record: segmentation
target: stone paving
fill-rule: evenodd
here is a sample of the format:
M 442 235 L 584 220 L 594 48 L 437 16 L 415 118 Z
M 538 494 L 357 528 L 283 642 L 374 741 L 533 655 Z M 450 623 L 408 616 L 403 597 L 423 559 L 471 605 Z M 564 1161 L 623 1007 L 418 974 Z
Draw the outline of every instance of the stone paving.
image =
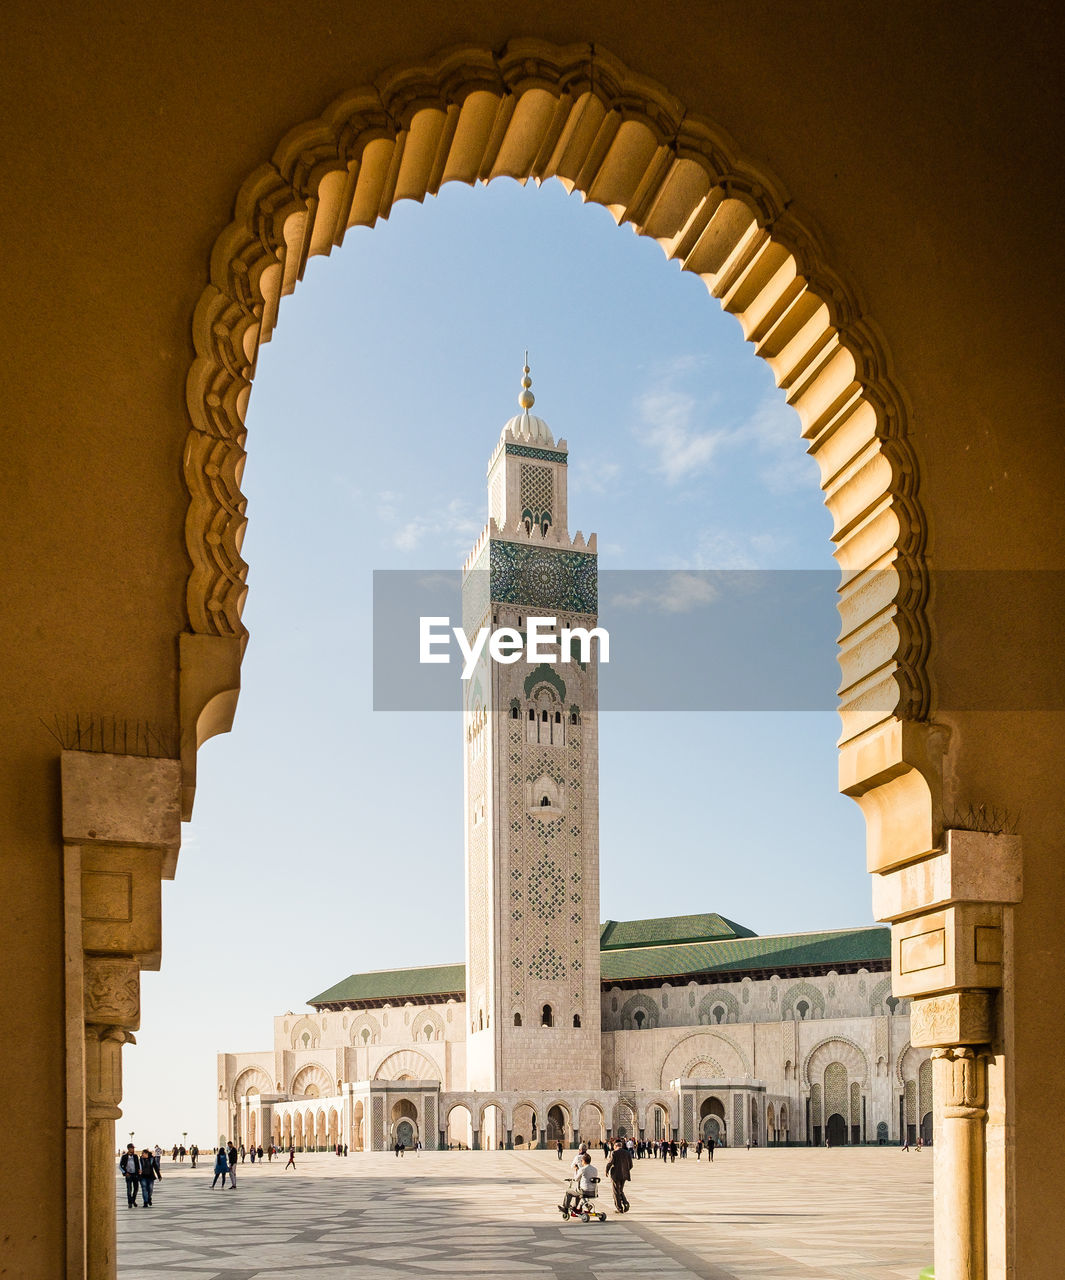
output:
M 119 1277 L 125 1280 L 395 1280 L 417 1276 L 512 1277 L 519 1280 L 602 1280 L 651 1274 L 682 1280 L 914 1280 L 931 1258 L 932 1152 L 901 1152 L 896 1148 L 829 1149 L 718 1150 L 714 1161 L 636 1162 L 629 1194 L 633 1211 L 618 1218 L 606 1194 L 607 1223 L 562 1222 L 556 1208 L 566 1167 L 551 1151 L 381 1154 L 297 1156 L 297 1170 L 283 1170 L 284 1161 L 238 1166 L 236 1190 L 213 1189 L 210 1157 L 196 1170 L 165 1158 L 152 1209 L 127 1210 L 123 1188 L 118 1188 Z

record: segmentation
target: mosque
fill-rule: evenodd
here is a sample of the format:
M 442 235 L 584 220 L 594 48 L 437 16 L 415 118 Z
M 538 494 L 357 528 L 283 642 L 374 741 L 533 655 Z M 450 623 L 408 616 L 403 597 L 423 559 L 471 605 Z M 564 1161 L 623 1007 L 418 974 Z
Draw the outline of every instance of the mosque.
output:
M 909 1002 L 891 996 L 890 930 L 882 927 L 763 936 L 716 913 L 600 923 L 598 829 L 598 673 L 592 645 L 566 663 L 495 662 L 483 652 L 463 692 L 466 900 L 466 963 L 353 974 L 310 999 L 312 1012 L 275 1017 L 272 1049 L 218 1055 L 218 1134 L 251 1144 L 381 1151 L 395 1144 L 519 1148 L 632 1135 L 754 1145 L 891 1143 L 931 1136 L 931 1052 L 910 1045 Z M 483 626 L 522 630 L 528 616 L 554 616 L 560 627 L 594 629 L 598 610 L 596 539 L 568 534 L 567 448 L 536 415 L 527 364 L 517 414 L 505 424 L 488 466 L 489 521 L 463 567 L 463 626 L 471 637 Z

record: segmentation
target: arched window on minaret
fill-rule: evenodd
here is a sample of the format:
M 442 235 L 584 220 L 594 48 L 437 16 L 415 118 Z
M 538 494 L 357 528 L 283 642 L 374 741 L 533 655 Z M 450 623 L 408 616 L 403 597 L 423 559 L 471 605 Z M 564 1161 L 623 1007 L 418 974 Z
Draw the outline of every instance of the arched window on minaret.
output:
M 516 1027 L 522 1027 L 522 1018 L 520 1013 L 514 1013 L 513 1024 Z
M 540 807 L 546 808 L 550 806 L 550 802 L 549 798 L 546 794 L 541 797 L 540 803 Z
M 579 1014 L 573 1014 L 573 1027 L 578 1030 L 581 1026 L 581 1019 Z
M 553 1027 L 553 1014 L 551 1006 L 548 1004 L 544 1004 L 542 1012 L 542 1026 L 547 1027 Z

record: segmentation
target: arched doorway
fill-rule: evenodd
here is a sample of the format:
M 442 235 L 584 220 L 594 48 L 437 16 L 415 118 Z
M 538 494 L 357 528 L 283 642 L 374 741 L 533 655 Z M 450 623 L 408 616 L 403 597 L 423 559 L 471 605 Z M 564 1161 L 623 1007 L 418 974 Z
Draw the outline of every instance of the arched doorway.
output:
M 568 1112 L 558 1103 L 549 1108 L 547 1115 L 546 1138 L 548 1145 L 552 1145 L 561 1140 L 568 1146 L 570 1139 L 570 1125 Z
M 358 1099 L 354 1104 L 353 1110 L 352 1129 L 350 1148 L 353 1151 L 364 1151 L 364 1103 Z
M 417 1106 L 409 1099 L 400 1099 L 391 1108 L 391 1137 L 393 1146 L 397 1144 L 408 1149 L 414 1147 L 419 1135 Z
M 711 1140 L 717 1145 L 727 1146 L 727 1128 L 723 1101 L 716 1097 L 712 1097 L 704 1100 L 700 1107 L 700 1132 L 705 1142 Z
M 472 1143 L 472 1120 L 470 1110 L 465 1104 L 457 1103 L 449 1108 L 445 1120 L 445 1132 L 448 1149 L 469 1149 Z
M 495 1104 L 488 1104 L 482 1109 L 480 1121 L 480 1144 L 483 1150 L 495 1150 L 503 1148 L 506 1140 L 505 1117 L 502 1108 Z
M 604 1141 L 606 1132 L 603 1111 L 596 1103 L 588 1101 L 582 1104 L 578 1116 L 578 1129 L 580 1141 L 593 1146 L 598 1146 Z
M 827 1118 L 826 1137 L 828 1147 L 847 1145 L 847 1124 L 845 1118 L 836 1111 Z

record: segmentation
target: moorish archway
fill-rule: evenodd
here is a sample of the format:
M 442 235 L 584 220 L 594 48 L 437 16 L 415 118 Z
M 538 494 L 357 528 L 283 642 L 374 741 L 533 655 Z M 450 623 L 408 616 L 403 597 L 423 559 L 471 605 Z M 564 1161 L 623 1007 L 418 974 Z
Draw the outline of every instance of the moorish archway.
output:
M 640 76 L 597 47 L 518 38 L 497 51 L 473 45 L 446 51 L 421 64 L 391 69 L 284 135 L 271 160 L 251 172 L 237 193 L 234 219 L 213 245 L 208 282 L 193 315 L 194 359 L 186 381 L 190 428 L 183 462 L 189 494 L 185 536 L 192 565 L 187 591 L 189 630 L 181 637 L 182 805 L 191 812 L 198 745 L 231 725 L 246 634 L 241 618 L 247 570 L 240 553 L 246 518 L 240 484 L 245 454 L 244 421 L 259 342 L 269 340 L 282 298 L 294 289 L 311 254 L 328 254 L 352 225 L 373 226 L 400 199 L 422 200 L 450 180 L 470 184 L 504 175 L 522 182 L 554 177 L 656 241 L 733 313 L 797 413 L 833 519 L 834 552 L 844 574 L 840 592 L 840 788 L 859 803 L 867 820 L 867 868 L 882 873 L 944 849 L 941 779 L 945 735 L 931 723 L 926 523 L 918 498 L 918 468 L 908 437 L 906 401 L 894 384 L 876 330 L 778 180 L 746 159 L 714 124 L 690 113 L 669 90 Z M 991 976 L 958 994 L 945 1014 L 934 999 L 918 1000 L 913 1013 L 925 1019 L 925 1044 L 943 1048 L 943 1081 L 965 1098 L 972 1048 L 989 1041 Z M 916 914 L 929 905 L 904 887 L 877 906 L 882 919 Z M 914 979 L 905 994 L 924 997 L 939 989 Z
M 185 535 L 193 566 L 186 591 L 190 627 L 182 651 L 183 761 L 188 809 L 193 794 L 196 746 L 231 724 L 246 633 L 241 618 L 248 571 L 240 553 L 247 516 L 240 483 L 245 455 L 245 416 L 259 342 L 270 339 L 282 297 L 294 289 L 311 255 L 331 252 L 352 225 L 373 226 L 400 199 L 422 200 L 446 182 L 559 179 L 657 243 L 703 281 L 739 323 L 798 413 L 834 521 L 835 554 L 847 578 L 840 602 L 841 713 L 844 723 L 841 785 L 867 813 L 871 870 L 933 848 L 938 812 L 938 763 L 924 731 L 901 734 L 899 724 L 921 722 L 928 714 L 925 530 L 903 399 L 891 382 L 876 333 L 844 282 L 831 269 L 776 180 L 740 157 L 730 140 L 666 91 L 592 45 L 560 46 L 519 38 L 498 53 L 476 45 L 445 51 L 426 64 L 392 69 L 336 100 L 318 119 L 295 126 L 239 189 L 234 219 L 214 244 L 209 281 L 192 318 L 196 355 L 186 382 L 191 425 L 183 463 L 190 496 Z

